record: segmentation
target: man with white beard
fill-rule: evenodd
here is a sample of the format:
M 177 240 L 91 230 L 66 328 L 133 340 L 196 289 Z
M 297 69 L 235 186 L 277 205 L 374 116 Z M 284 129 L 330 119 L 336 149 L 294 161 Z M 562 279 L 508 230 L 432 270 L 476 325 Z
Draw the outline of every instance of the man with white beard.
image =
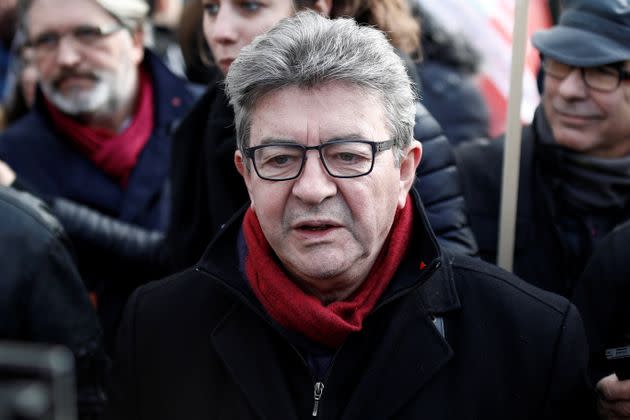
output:
M 0 172 L 0 183 L 24 187 L 46 199 L 62 198 L 83 205 L 101 214 L 155 231 L 165 230 L 168 220 L 170 200 L 167 180 L 170 166 L 170 132 L 195 99 L 189 84 L 173 75 L 158 59 L 143 46 L 143 24 L 149 7 L 144 0 L 28 0 L 20 3 L 20 21 L 27 38 L 26 47 L 33 49 L 35 65 L 39 74 L 39 89 L 33 110 L 0 135 L 0 157 L 17 175 L 16 179 L 3 180 Z M 131 273 L 125 272 L 120 262 L 72 237 L 77 252 L 80 270 L 89 287 L 96 291 L 107 338 L 111 338 L 120 308 L 133 286 L 125 281 Z

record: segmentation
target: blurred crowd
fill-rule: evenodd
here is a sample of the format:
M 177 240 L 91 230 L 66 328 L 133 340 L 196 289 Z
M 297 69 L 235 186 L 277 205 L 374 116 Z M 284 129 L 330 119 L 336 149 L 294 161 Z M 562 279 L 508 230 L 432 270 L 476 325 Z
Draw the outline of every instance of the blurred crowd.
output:
M 317 149 L 329 178 L 349 183 L 329 165 L 322 145 L 305 147 L 297 176 L 276 179 L 257 166 L 261 148 L 281 140 L 265 138 L 260 145 L 246 148 L 250 116 L 239 108 L 251 106 L 247 88 L 242 103 L 235 102 L 240 73 L 230 72 L 241 51 L 267 32 L 279 22 L 307 8 L 331 19 L 347 17 L 383 32 L 402 63 L 415 94 L 412 133 L 421 146 L 409 188 L 428 226 L 421 252 L 435 249 L 443 267 L 460 258 L 497 264 L 506 103 L 507 86 L 489 84 L 494 74 L 487 71 L 505 52 L 489 49 L 485 35 L 500 36 L 495 22 L 466 22 L 466 10 L 474 9 L 496 17 L 493 7 L 514 10 L 514 1 L 462 1 L 461 12 L 426 0 L 0 0 L 0 341 L 66 346 L 75 357 L 78 418 L 155 418 L 127 400 L 147 395 L 127 383 L 136 356 L 152 362 L 155 369 L 172 353 L 136 353 L 136 339 L 156 336 L 164 324 L 164 347 L 176 347 L 180 331 L 210 322 L 184 315 L 186 304 L 174 288 L 162 301 L 164 315 L 140 297 L 165 293 L 163 278 L 192 283 L 189 266 L 199 272 L 216 259 L 244 278 L 251 275 L 241 263 L 242 253 L 254 252 L 247 236 L 248 209 L 256 205 L 261 219 L 265 203 L 251 174 L 267 182 L 288 182 L 308 172 L 307 151 Z M 557 341 L 546 343 L 543 332 L 520 339 L 549 347 L 551 354 L 573 346 L 575 359 L 547 367 L 551 382 L 536 381 L 534 372 L 522 381 L 551 391 L 540 400 L 540 418 L 556 418 L 563 399 L 576 400 L 575 411 L 587 418 L 630 418 L 630 382 L 608 356 L 611 349 L 630 354 L 629 237 L 630 211 L 630 4 L 625 0 L 532 1 L 538 21 L 531 25 L 528 66 L 536 100 L 522 124 L 513 275 L 504 280 L 548 305 L 542 309 L 497 288 L 486 293 L 511 296 L 515 305 L 498 308 L 494 317 L 512 319 L 500 310 L 534 319 L 557 310 L 564 314 Z M 445 304 L 444 312 L 427 313 L 447 345 L 462 346 L 466 335 L 449 337 L 449 304 L 474 307 L 478 302 L 457 301 L 456 292 L 435 286 L 436 279 L 417 286 L 431 296 L 426 306 Z M 338 361 L 310 336 L 279 322 L 313 373 Z M 214 318 L 222 310 L 237 314 L 245 305 L 274 325 L 274 313 L 254 289 L 227 311 L 209 286 Z M 144 378 L 153 398 L 166 400 L 181 378 L 178 372 L 164 389 L 152 385 L 170 377 L 133 371 Z M 241 401 L 239 395 L 253 392 L 237 380 L 240 386 L 211 383 L 212 400 Z M 176 411 L 164 408 L 161 418 L 197 418 L 195 391 L 188 391 Z M 518 337 L 520 332 L 485 318 L 478 321 L 480 338 L 490 328 L 490 337 Z M 232 413 L 198 409 L 220 418 L 266 417 L 256 408 Z M 282 272 L 293 273 L 264 224 L 260 223 Z M 584 389 L 577 389 L 570 366 L 584 354 Z M 253 366 L 270 364 L 285 353 L 263 348 L 269 359 L 253 357 Z M 234 269 L 226 250 L 226 234 L 239 246 Z M 275 386 L 299 389 L 297 378 L 267 385 L 261 373 L 260 387 Z M 474 413 L 470 418 L 511 418 L 512 413 Z M 246 61 L 251 67 L 270 58 L 262 52 Z M 459 359 L 455 350 L 455 369 L 475 361 Z M 370 170 L 355 176 L 371 176 L 376 151 L 373 147 Z M 481 360 L 503 368 L 509 360 Z M 206 372 L 189 372 L 192 383 Z M 317 416 L 318 396 L 317 380 L 313 416 Z M 504 371 L 506 382 L 521 381 Z M 490 268 L 487 277 L 505 278 Z M 250 330 L 236 330 L 238 334 L 258 336 Z M 523 390 L 516 386 L 508 400 Z M 353 395 L 339 393 L 341 402 Z M 219 377 L 230 376 L 221 366 Z

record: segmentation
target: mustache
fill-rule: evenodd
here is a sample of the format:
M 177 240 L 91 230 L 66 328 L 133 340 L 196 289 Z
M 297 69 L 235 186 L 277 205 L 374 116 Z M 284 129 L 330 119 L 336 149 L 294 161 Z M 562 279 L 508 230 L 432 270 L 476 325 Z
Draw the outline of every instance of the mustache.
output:
M 571 115 L 578 117 L 589 118 L 595 118 L 601 116 L 601 112 L 593 106 L 587 103 L 576 103 L 564 101 L 555 101 L 553 104 L 553 108 L 558 112 Z
M 284 216 L 284 223 L 285 227 L 289 227 L 297 225 L 304 221 L 315 220 L 321 220 L 332 221 L 336 224 L 347 226 L 351 226 L 353 223 L 351 210 L 347 206 L 342 203 L 325 202 L 321 204 L 313 206 L 297 208 L 287 212 Z
M 79 78 L 88 79 L 96 82 L 101 80 L 100 75 L 95 72 L 86 71 L 64 70 L 52 80 L 52 84 L 56 89 L 68 79 L 73 78 Z

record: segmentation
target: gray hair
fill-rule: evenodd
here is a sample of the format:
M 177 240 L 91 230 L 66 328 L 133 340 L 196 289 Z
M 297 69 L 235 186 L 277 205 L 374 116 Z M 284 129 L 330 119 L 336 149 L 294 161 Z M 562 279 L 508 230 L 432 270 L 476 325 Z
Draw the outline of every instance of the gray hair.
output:
M 328 82 L 339 81 L 358 86 L 375 95 L 383 105 L 388 127 L 395 142 L 394 152 L 398 161 L 413 137 L 413 128 L 415 120 L 415 99 L 413 87 L 402 62 L 382 31 L 366 26 L 360 26 L 352 19 L 328 19 L 310 11 L 304 11 L 284 20 L 265 34 L 258 37 L 248 46 L 242 49 L 238 57 L 232 64 L 226 78 L 226 92 L 235 112 L 235 117 L 238 148 L 242 151 L 248 146 L 251 127 L 252 113 L 257 101 L 267 94 L 292 86 L 308 89 Z

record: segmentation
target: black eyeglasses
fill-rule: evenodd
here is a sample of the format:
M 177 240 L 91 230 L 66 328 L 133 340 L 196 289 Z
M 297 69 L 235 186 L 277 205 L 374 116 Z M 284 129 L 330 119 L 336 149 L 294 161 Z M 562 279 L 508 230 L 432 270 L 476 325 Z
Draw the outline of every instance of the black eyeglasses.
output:
M 51 53 L 57 50 L 62 38 L 69 35 L 82 46 L 92 46 L 102 39 L 111 35 L 124 28 L 124 26 L 117 24 L 107 26 L 94 26 L 82 25 L 61 33 L 52 31 L 42 33 L 33 39 L 27 42 L 25 46 L 32 47 L 37 53 Z
M 620 84 L 622 80 L 630 79 L 630 72 L 622 69 L 623 63 L 592 67 L 576 67 L 559 62 L 550 58 L 543 59 L 543 68 L 546 74 L 557 79 L 564 79 L 576 68 L 580 70 L 582 78 L 587 86 L 595 90 L 606 92 L 614 91 Z
M 394 140 L 378 142 L 359 140 L 335 140 L 316 146 L 308 146 L 292 143 L 284 143 L 264 144 L 244 149 L 245 157 L 252 159 L 255 170 L 260 178 L 272 181 L 282 181 L 295 179 L 301 174 L 306 160 L 306 152 L 310 150 L 317 150 L 324 167 L 331 176 L 338 178 L 354 178 L 369 174 L 374 166 L 374 159 L 377 152 L 390 149 L 396 144 Z

